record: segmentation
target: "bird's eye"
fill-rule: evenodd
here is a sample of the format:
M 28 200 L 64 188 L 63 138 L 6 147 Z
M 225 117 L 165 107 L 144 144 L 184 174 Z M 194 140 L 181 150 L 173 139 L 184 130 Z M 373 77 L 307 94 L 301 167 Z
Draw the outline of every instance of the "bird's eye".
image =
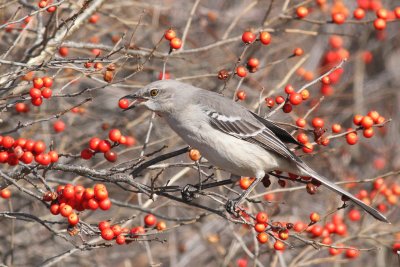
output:
M 150 96 L 154 97 L 158 95 L 159 91 L 157 89 L 153 89 L 151 90 L 150 91 Z

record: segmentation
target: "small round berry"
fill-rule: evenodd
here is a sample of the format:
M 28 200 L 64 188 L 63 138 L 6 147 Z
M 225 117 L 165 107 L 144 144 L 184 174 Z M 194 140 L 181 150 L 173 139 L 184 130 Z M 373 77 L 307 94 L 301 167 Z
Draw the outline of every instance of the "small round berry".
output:
M 164 38 L 169 41 L 170 41 L 176 37 L 176 32 L 174 30 L 170 29 L 168 29 L 164 34 Z
M 256 37 L 256 35 L 250 31 L 245 31 L 242 35 L 242 40 L 245 44 L 249 44 L 255 41 Z
M 124 109 L 128 108 L 130 103 L 129 104 L 129 100 L 127 99 L 120 99 L 118 104 L 119 106 L 119 108 Z
M 353 209 L 349 212 L 348 216 L 351 221 L 359 221 L 361 218 L 361 214 L 359 210 Z
M 41 89 L 43 87 L 44 83 L 42 79 L 42 78 L 37 77 L 33 79 L 33 84 L 34 88 Z
M 297 136 L 297 141 L 303 144 L 309 143 L 308 142 L 308 136 L 304 133 L 299 133 Z
M 259 242 L 259 243 L 263 244 L 267 242 L 268 240 L 268 234 L 264 232 L 262 232 L 257 235 L 257 239 Z
M 274 244 L 274 249 L 278 251 L 283 251 L 285 248 L 285 246 L 283 242 L 279 240 L 276 240 Z
M 337 49 L 341 48 L 343 45 L 343 40 L 340 36 L 334 35 L 332 35 L 329 39 L 329 43 L 332 48 Z
M 258 212 L 256 216 L 256 219 L 257 223 L 261 223 L 263 224 L 267 223 L 268 219 L 268 217 L 267 213 L 263 212 Z
M 156 228 L 158 231 L 162 231 L 166 229 L 166 227 L 167 227 L 165 222 L 163 221 L 159 221 L 158 223 L 157 221 Z
M 302 103 L 303 99 L 301 94 L 299 93 L 292 93 L 291 95 L 290 93 L 289 100 L 292 105 L 298 105 Z
M 122 135 L 120 130 L 118 129 L 111 129 L 109 132 L 109 139 L 114 142 L 118 142 Z
M 289 113 L 291 112 L 293 108 L 291 104 L 290 103 L 286 103 L 282 108 L 282 109 L 284 113 Z
M 124 235 L 118 235 L 116 238 L 116 242 L 118 245 L 122 245 L 126 243 L 126 239 Z
M 363 130 L 363 136 L 366 138 L 370 138 L 374 136 L 374 130 L 371 126 L 371 128 L 367 128 Z
M 262 223 L 258 223 L 256 224 L 255 224 L 254 228 L 256 232 L 260 233 L 265 231 L 266 227 L 266 224 Z
M 298 118 L 296 121 L 296 124 L 297 126 L 302 128 L 305 127 L 306 123 L 306 120 L 302 118 Z
M 59 133 L 64 131 L 66 126 L 64 122 L 61 120 L 57 120 L 59 121 L 55 121 L 53 125 L 53 128 L 56 133 Z
M 360 124 L 365 128 L 369 128 L 373 126 L 372 125 L 374 124 L 374 122 L 372 118 L 368 116 L 364 116 L 362 119 Z
M 304 54 L 304 52 L 302 48 L 295 48 L 293 52 L 293 55 L 296 56 L 300 56 Z
M 176 37 L 171 40 L 170 41 L 170 47 L 173 49 L 180 49 L 182 46 L 182 40 L 179 38 Z
M 101 140 L 98 144 L 97 148 L 99 151 L 104 153 L 109 151 L 111 148 L 111 143 L 107 140 Z
M 325 85 L 329 85 L 331 82 L 329 76 L 324 76 L 321 80 L 321 82 Z
M 101 210 L 108 210 L 110 209 L 112 204 L 109 198 L 103 200 L 98 203 Z
M 42 78 L 43 82 L 43 86 L 46 87 L 50 88 L 53 84 L 53 82 L 52 78 L 45 76 L 47 77 L 44 77 Z
M 99 221 L 98 227 L 100 231 L 101 231 L 105 229 L 111 228 L 111 226 L 109 222 L 107 221 L 101 221 L 100 223 Z
M 346 258 L 353 259 L 358 257 L 360 253 L 359 250 L 353 249 L 347 249 L 345 254 Z
M 0 190 L 0 197 L 4 199 L 9 199 L 11 196 L 11 191 L 9 189 L 5 188 L 5 189 Z
M 320 219 L 320 215 L 318 213 L 314 212 L 310 214 L 310 221 L 314 223 L 319 221 Z
M 52 90 L 49 88 L 46 87 L 42 89 L 41 94 L 42 97 L 47 99 L 51 98 L 52 94 Z
M 377 18 L 384 19 L 382 20 L 387 20 L 389 15 L 388 10 L 384 9 L 385 8 L 381 8 L 377 10 L 376 13 Z
M 275 103 L 273 98 L 269 97 L 267 97 L 266 99 L 265 97 L 265 102 L 268 107 L 271 108 L 273 107 Z
M 300 94 L 302 95 L 302 99 L 305 100 L 306 100 L 310 97 L 310 93 L 307 89 L 303 89 L 305 90 L 302 90 Z
M 98 14 L 94 14 L 90 16 L 88 22 L 89 20 L 89 23 L 93 24 L 97 23 L 100 17 Z
M 356 133 L 354 132 L 350 132 L 352 133 L 348 133 L 346 136 L 346 140 L 349 145 L 353 145 L 357 143 L 358 139 L 358 137 Z
M 148 226 L 153 226 L 155 225 L 157 221 L 155 216 L 151 214 L 147 214 L 144 218 L 144 223 Z
M 332 132 L 335 133 L 340 133 L 342 129 L 341 125 L 339 124 L 333 124 L 332 127 Z
M 246 99 L 246 95 L 245 91 L 241 90 L 239 90 L 236 94 L 237 99 L 242 101 Z
M 380 31 L 385 29 L 386 27 L 386 21 L 384 19 L 378 18 L 379 19 L 375 19 L 373 24 L 375 29 Z
M 30 96 L 33 98 L 40 98 L 42 95 L 41 91 L 39 89 L 35 88 L 31 88 L 29 92 Z
M 260 40 L 262 44 L 266 45 L 270 44 L 271 40 L 271 36 L 269 32 L 268 32 L 262 31 L 264 32 L 260 32 Z M 399 12 L 400 14 L 400 11 Z
M 363 120 L 363 116 L 359 114 L 356 114 L 353 118 L 353 122 L 354 124 L 359 126 L 360 124 L 361 126 L 361 121 Z
M 63 205 L 60 209 L 60 214 L 64 217 L 68 217 L 71 213 L 72 215 L 73 210 L 71 206 L 67 204 L 65 205 Z
M 259 60 L 256 58 L 250 58 L 247 62 L 247 66 L 251 68 L 257 68 L 259 65 Z
M 88 160 L 92 158 L 94 154 L 93 153 L 90 149 L 86 148 L 87 149 L 82 150 L 80 155 L 82 159 Z
M 295 91 L 292 85 L 291 84 L 287 84 L 289 85 L 286 85 L 284 90 L 286 94 L 291 94 L 295 92 Z
M 66 47 L 60 47 L 58 53 L 59 51 L 59 53 L 62 57 L 66 57 L 68 54 L 69 53 L 69 49 Z
M 336 24 L 340 25 L 344 23 L 346 18 L 344 14 L 342 13 L 335 13 L 333 14 L 332 15 L 332 21 Z
M 239 77 L 243 77 L 242 78 L 247 76 L 247 72 L 245 67 L 243 66 L 238 66 L 236 69 L 236 73 Z
M 400 19 L 400 7 L 396 7 L 394 10 L 395 17 L 398 19 Z
M 281 96 L 277 96 L 275 99 L 275 101 L 277 104 L 281 104 L 285 102 L 285 98 Z
M 310 143 L 305 143 L 303 147 L 302 146 L 302 150 L 303 152 L 308 154 L 313 152 L 314 148 L 314 146 Z
M 74 226 L 74 225 L 78 224 L 79 220 L 79 218 L 77 214 L 75 213 L 71 213 L 68 217 L 68 221 L 70 225 Z
M 315 128 L 322 128 L 324 125 L 324 120 L 318 117 L 314 118 L 313 118 L 312 122 L 312 126 Z
M 361 8 L 358 8 L 353 11 L 353 16 L 356 20 L 360 20 L 364 18 L 365 16 L 365 10 Z
M 309 13 L 307 8 L 303 6 L 301 6 L 296 9 L 296 14 L 298 18 L 305 18 L 308 14 Z
M 191 160 L 196 161 L 198 161 L 201 157 L 201 156 L 200 152 L 196 149 L 191 149 L 189 152 L 189 156 Z
M 101 237 L 105 240 L 112 240 L 114 237 L 114 231 L 113 233 L 112 229 L 108 228 L 104 229 L 101 232 Z

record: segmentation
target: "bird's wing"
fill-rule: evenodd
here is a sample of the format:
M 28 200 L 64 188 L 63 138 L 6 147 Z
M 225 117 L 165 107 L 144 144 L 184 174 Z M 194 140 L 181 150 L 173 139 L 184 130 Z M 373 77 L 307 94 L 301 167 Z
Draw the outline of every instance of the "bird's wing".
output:
M 293 153 L 289 149 L 280 139 L 268 126 L 263 124 L 256 120 L 252 116 L 245 118 L 241 114 L 227 115 L 215 111 L 207 110 L 205 112 L 209 119 L 211 126 L 216 129 L 230 135 L 257 145 L 269 151 L 273 151 L 282 156 L 297 161 L 301 160 Z

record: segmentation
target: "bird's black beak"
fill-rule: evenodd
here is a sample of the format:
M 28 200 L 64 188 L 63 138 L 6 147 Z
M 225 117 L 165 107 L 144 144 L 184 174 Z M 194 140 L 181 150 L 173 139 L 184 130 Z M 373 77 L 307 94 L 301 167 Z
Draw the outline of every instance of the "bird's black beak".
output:
M 133 100 L 126 109 L 122 110 L 124 111 L 128 111 L 127 110 L 133 109 L 139 104 L 143 102 L 147 101 L 147 98 L 145 98 L 136 94 L 129 94 L 131 95 L 127 95 L 121 98 L 120 99 L 120 100 L 125 99 Z

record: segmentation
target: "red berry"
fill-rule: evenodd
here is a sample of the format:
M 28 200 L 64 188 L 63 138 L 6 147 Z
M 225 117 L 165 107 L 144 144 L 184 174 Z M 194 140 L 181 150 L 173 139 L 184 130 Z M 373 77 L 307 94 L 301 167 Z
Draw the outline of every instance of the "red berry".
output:
M 98 227 L 100 231 L 104 231 L 102 230 L 107 229 L 111 228 L 111 226 L 109 222 L 107 221 L 101 221 L 100 223 L 99 221 Z
M 182 40 L 176 37 L 171 40 L 170 41 L 170 47 L 173 49 L 180 49 L 182 45 Z
M 262 223 L 258 223 L 256 224 L 255 224 L 254 228 L 256 232 L 260 233 L 265 231 L 266 227 L 266 224 Z
M 107 229 L 103 229 L 101 232 L 101 237 L 105 240 L 112 240 L 114 237 L 114 232 L 109 228 L 105 228 Z
M 295 92 L 295 91 L 293 87 L 291 84 L 289 84 L 285 86 L 285 90 L 284 88 L 286 94 L 291 94 Z
M 60 207 L 60 214 L 64 217 L 68 217 L 73 211 L 72 207 L 70 205 L 66 204 L 67 205 L 62 205 L 64 206 Z
M 117 160 L 117 153 L 111 150 L 110 150 L 105 153 L 104 154 L 105 159 L 109 161 L 110 162 L 116 162 Z
M 386 27 L 386 21 L 384 19 L 378 18 L 379 19 L 375 19 L 373 24 L 375 28 L 375 29 L 380 31 L 385 29 Z
M 297 135 L 297 139 L 300 143 L 304 144 L 308 143 L 308 136 L 304 133 L 300 133 Z
M 306 7 L 302 6 L 298 7 L 296 10 L 296 14 L 298 18 L 305 18 L 308 14 L 308 9 Z
M 14 138 L 13 138 L 10 136 L 4 136 L 2 140 L 2 146 L 7 149 L 12 147 L 13 146 L 15 142 Z
M 332 132 L 335 133 L 340 133 L 342 128 L 340 124 L 333 124 L 332 127 Z
M 283 242 L 279 240 L 276 240 L 274 244 L 274 249 L 278 251 L 281 251 L 285 249 L 285 246 Z
M 70 50 L 66 47 L 60 47 L 59 49 L 59 53 L 62 57 L 66 57 L 68 55 L 69 51 Z
M 164 33 L 164 35 L 165 39 L 170 41 L 176 37 L 176 32 L 174 30 L 170 29 L 168 30 Z
M 334 23 L 339 25 L 344 23 L 346 18 L 344 14 L 342 13 L 335 13 L 333 14 L 332 15 L 332 20 Z
M 42 88 L 44 83 L 42 79 L 43 78 L 37 78 L 39 77 L 33 79 L 33 84 L 34 88 L 40 89 Z
M 34 158 L 33 154 L 29 151 L 25 151 L 21 158 L 20 159 L 23 163 L 28 164 L 30 164 L 32 162 Z
M 53 128 L 57 133 L 62 132 L 65 130 L 65 123 L 61 120 L 59 120 L 55 122 L 54 121 Z
M 329 43 L 332 48 L 338 49 L 342 47 L 343 45 L 343 40 L 340 36 L 334 35 L 329 38 Z M 325 75 L 324 77 L 326 77 Z
M 52 86 L 53 82 L 52 78 L 45 76 L 47 77 L 43 77 L 42 79 L 43 81 L 43 86 L 46 87 L 50 88 Z
M 383 8 L 381 8 L 377 10 L 376 13 L 377 18 L 384 19 L 382 20 L 387 20 L 389 15 L 388 12 L 389 11 Z
M 365 16 L 365 10 L 361 8 L 356 8 L 358 9 L 355 9 L 353 13 L 353 17 L 358 20 L 360 20 L 364 18 Z
M 31 99 L 31 103 L 35 106 L 39 106 L 41 105 L 43 101 L 42 97 L 37 97 L 39 98 L 33 98 Z
M 4 199 L 9 199 L 11 196 L 11 191 L 9 189 L 5 188 L 5 189 L 0 190 L 0 197 Z
M 121 235 L 118 235 L 116 239 L 116 243 L 119 245 L 122 245 L 126 243 L 126 240 L 125 236 Z
M 34 143 L 33 150 L 36 154 L 38 154 L 42 153 L 46 150 L 46 146 L 44 142 L 42 141 L 38 141 Z
M 79 220 L 79 218 L 77 214 L 75 213 L 73 213 L 68 216 L 68 220 L 69 224 L 73 226 L 77 224 L 78 224 Z
M 238 100 L 242 100 L 242 101 L 246 99 L 246 93 L 244 91 L 240 90 L 236 93 L 236 95 Z
M 310 221 L 316 223 L 314 222 L 318 222 L 320 219 L 320 215 L 318 213 L 314 212 L 310 214 Z
M 29 92 L 30 96 L 33 98 L 40 98 L 42 95 L 41 91 L 39 89 L 35 88 L 31 88 Z
M 117 236 L 121 234 L 122 233 L 122 229 L 120 225 L 113 225 L 111 228 L 114 233 L 115 236 Z
M 144 223 L 148 226 L 153 226 L 156 224 L 156 220 L 157 221 L 155 216 L 151 214 L 147 214 L 144 218 Z
M 350 220 L 353 221 L 359 221 L 361 218 L 361 214 L 359 210 L 353 209 L 351 210 L 350 211 L 348 215 Z
M 302 48 L 295 48 L 293 54 L 295 56 L 300 56 L 304 54 L 304 52 Z
M 352 132 L 346 135 L 346 140 L 349 145 L 353 145 L 357 143 L 358 139 L 358 137 L 356 133 Z
M 242 78 L 247 76 L 247 72 L 245 67 L 241 66 L 238 66 L 236 69 L 236 73 L 239 77 L 243 77 Z
M 91 15 L 88 21 L 93 24 L 97 23 L 100 17 L 98 14 L 94 14 L 92 15 Z
M 28 105 L 27 105 L 24 103 L 18 102 L 20 103 L 16 103 L 15 108 L 15 110 L 19 113 L 25 113 L 29 111 L 29 109 Z
M 256 220 L 258 223 L 262 223 L 265 224 L 268 220 L 268 215 L 264 212 L 258 212 L 256 216 Z
M 107 140 L 101 140 L 98 144 L 97 149 L 102 152 L 104 153 L 107 152 L 111 149 L 111 145 L 109 141 Z
M 293 108 L 291 104 L 287 103 L 282 107 L 283 112 L 288 113 L 290 113 L 291 112 Z
M 249 31 L 245 31 L 242 35 L 242 40 L 245 44 L 249 44 L 255 41 L 256 37 L 257 36 L 253 33 Z
M 272 108 L 273 107 L 275 103 L 273 98 L 269 97 L 268 97 L 266 98 L 265 99 L 266 105 L 270 108 Z
M 394 10 L 395 17 L 398 19 L 400 18 L 400 7 L 396 7 Z
M 247 66 L 251 68 L 257 68 L 259 65 L 259 60 L 256 58 L 250 58 L 247 62 Z
M 353 249 L 347 249 L 346 252 L 346 254 L 345 254 L 347 258 L 351 259 L 356 258 L 358 257 L 360 253 L 359 250 Z
M 110 209 L 112 204 L 109 198 L 105 199 L 99 202 L 99 205 L 100 209 L 104 210 L 108 210 Z
M 317 117 L 313 119 L 312 122 L 312 126 L 315 128 L 322 128 L 324 125 L 324 120 L 318 117 Z
M 47 88 L 43 88 L 41 92 L 41 96 L 44 98 L 49 99 L 52 95 L 52 91 L 51 89 L 46 87 Z
M 118 142 L 122 135 L 119 129 L 113 129 L 109 131 L 109 139 L 114 142 Z
M 285 102 L 285 98 L 281 96 L 277 96 L 275 99 L 275 101 L 277 104 L 281 104 Z
M 264 232 L 262 232 L 257 235 L 257 239 L 259 242 L 259 243 L 263 244 L 267 242 L 268 240 L 268 234 Z
M 129 103 L 130 104 L 128 99 L 121 99 L 118 104 L 121 109 L 125 109 L 129 107 Z
M 314 146 L 310 143 L 305 143 L 302 149 L 303 152 L 306 153 L 312 153 L 314 148 Z
M 85 149 L 83 150 L 82 150 L 80 155 L 82 159 L 88 160 L 92 158 L 93 156 L 93 152 L 89 149 Z
M 299 93 L 292 93 L 291 95 L 290 93 L 289 100 L 292 105 L 297 105 L 301 104 L 301 103 L 303 100 L 302 95 Z
M 270 44 L 271 40 L 271 36 L 269 32 L 261 32 L 260 35 L 260 40 L 262 44 L 266 45 Z M 400 9 L 399 12 L 400 14 Z
M 296 121 L 296 124 L 297 126 L 302 128 L 305 127 L 306 123 L 306 120 L 302 118 L 298 118 Z

